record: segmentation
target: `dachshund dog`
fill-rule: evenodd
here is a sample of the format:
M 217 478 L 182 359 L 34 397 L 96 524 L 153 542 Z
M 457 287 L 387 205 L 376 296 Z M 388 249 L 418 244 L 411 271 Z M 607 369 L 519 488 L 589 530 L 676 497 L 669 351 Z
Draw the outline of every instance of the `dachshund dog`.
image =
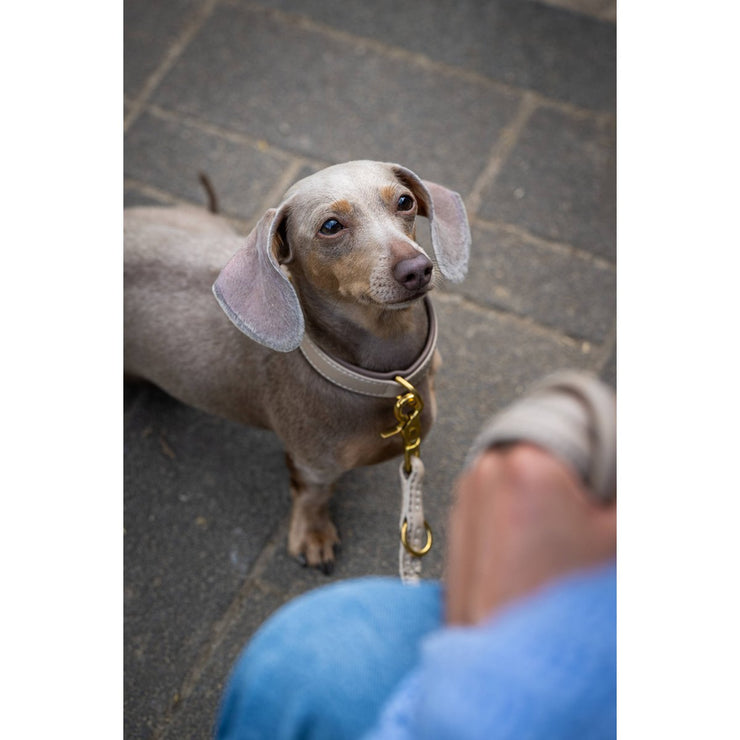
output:
M 194 207 L 138 207 L 125 210 L 125 376 L 150 381 L 184 403 L 232 420 L 273 430 L 284 444 L 291 482 L 292 508 L 288 552 L 309 565 L 330 572 L 339 538 L 327 508 L 335 482 L 345 470 L 386 460 L 404 452 L 401 437 L 380 438 L 393 422 L 392 398 L 404 390 L 392 379 L 399 374 L 412 382 L 426 403 L 421 432 L 426 434 L 436 414 L 432 378 L 439 361 L 434 313 L 428 294 L 441 276 L 457 283 L 466 275 L 471 237 L 462 197 L 396 164 L 356 161 L 328 167 L 294 184 L 277 207 L 266 211 L 247 238 L 237 235 L 224 218 Z M 419 215 L 429 219 L 433 255 L 426 254 L 416 241 L 415 219 Z

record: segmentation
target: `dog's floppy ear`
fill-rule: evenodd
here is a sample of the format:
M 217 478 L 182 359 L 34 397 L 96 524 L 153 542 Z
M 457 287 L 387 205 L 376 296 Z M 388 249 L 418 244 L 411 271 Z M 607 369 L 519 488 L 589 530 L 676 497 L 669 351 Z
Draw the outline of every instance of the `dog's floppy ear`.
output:
M 304 318 L 297 295 L 288 278 L 280 268 L 274 250 L 279 243 L 278 230 L 287 210 L 287 203 L 283 203 L 278 209 L 270 209 L 265 213 L 249 235 L 244 246 L 236 252 L 220 273 L 213 286 L 213 292 L 218 302 L 231 321 L 244 333 L 252 339 L 274 350 L 288 352 L 296 349 L 302 340 L 304 332 Z
M 423 181 L 411 170 L 396 164 L 390 164 L 393 171 L 413 192 L 419 203 L 419 213 L 429 219 L 432 243 L 438 265 L 443 275 L 452 282 L 462 282 L 467 272 L 471 240 L 470 229 L 463 200 L 459 194 L 435 183 Z

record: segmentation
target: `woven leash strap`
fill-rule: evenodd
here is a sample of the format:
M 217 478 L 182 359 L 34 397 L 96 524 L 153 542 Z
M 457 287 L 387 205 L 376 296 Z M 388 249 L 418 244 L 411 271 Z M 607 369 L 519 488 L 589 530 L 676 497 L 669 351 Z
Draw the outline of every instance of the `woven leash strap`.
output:
M 415 584 L 419 582 L 422 567 L 421 558 L 431 548 L 431 531 L 426 523 L 424 516 L 422 496 L 422 483 L 425 469 L 422 460 L 415 455 L 411 459 L 412 471 L 407 475 L 402 461 L 399 470 L 402 492 L 402 504 L 399 525 L 402 534 L 399 549 L 399 574 L 403 582 L 407 584 Z

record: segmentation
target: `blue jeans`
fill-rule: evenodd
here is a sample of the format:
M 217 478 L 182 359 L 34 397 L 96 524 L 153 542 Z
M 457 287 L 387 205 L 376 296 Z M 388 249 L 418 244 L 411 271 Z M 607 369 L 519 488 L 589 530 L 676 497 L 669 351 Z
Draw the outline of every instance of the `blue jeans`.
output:
M 225 693 L 218 725 L 218 740 L 273 740 L 357 738 L 372 730 L 372 740 L 453 740 L 487 738 L 544 740 L 609 739 L 616 737 L 616 565 L 612 563 L 566 576 L 499 610 L 485 622 L 471 627 L 442 626 L 442 590 L 436 582 L 404 587 L 397 579 L 369 578 L 338 583 L 309 593 L 280 609 L 259 631 L 239 659 Z
M 396 578 L 364 578 L 330 585 L 305 594 L 281 608 L 258 631 L 237 662 L 223 698 L 217 733 L 219 740 L 258 738 L 266 740 L 357 738 L 373 726 L 387 698 L 418 660 L 420 638 L 441 625 L 440 585 L 435 582 L 423 582 L 416 586 L 404 586 Z

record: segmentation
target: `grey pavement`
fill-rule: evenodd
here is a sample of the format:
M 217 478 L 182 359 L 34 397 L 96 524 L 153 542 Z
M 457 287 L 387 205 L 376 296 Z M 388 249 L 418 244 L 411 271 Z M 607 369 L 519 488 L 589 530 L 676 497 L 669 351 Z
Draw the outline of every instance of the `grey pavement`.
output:
M 442 577 L 451 488 L 473 437 L 485 419 L 544 374 L 563 367 L 587 369 L 616 385 L 615 22 L 613 1 L 583 0 L 541 3 L 524 0 L 408 0 L 404 2 L 184 0 L 124 0 L 125 204 L 207 203 L 197 173 L 208 173 L 224 211 L 244 234 L 297 178 L 335 162 L 363 158 L 396 161 L 463 194 L 474 240 L 469 275 L 464 283 L 435 290 L 443 365 L 437 380 L 439 419 L 421 451 L 426 464 L 425 511 L 435 533 L 435 546 L 424 562 L 424 577 Z M 223 421 L 182 405 L 152 386 L 124 387 L 125 738 L 209 738 L 221 690 L 238 651 L 266 617 L 293 596 L 335 580 L 371 574 L 397 575 L 398 462 L 351 471 L 340 483 L 332 508 L 344 542 L 332 576 L 299 567 L 285 552 L 290 495 L 281 446 L 272 434 Z

